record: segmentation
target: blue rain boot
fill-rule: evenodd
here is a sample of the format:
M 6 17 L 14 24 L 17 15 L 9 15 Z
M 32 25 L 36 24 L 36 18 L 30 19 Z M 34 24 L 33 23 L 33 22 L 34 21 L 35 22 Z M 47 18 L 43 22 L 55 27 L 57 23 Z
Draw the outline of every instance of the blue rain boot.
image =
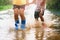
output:
M 26 20 L 22 20 L 21 23 L 21 29 L 24 30 L 25 28 Z
M 19 25 L 19 20 L 18 20 L 16 21 L 15 22 L 15 29 L 18 30 L 18 25 L 19 27 L 18 23 Z

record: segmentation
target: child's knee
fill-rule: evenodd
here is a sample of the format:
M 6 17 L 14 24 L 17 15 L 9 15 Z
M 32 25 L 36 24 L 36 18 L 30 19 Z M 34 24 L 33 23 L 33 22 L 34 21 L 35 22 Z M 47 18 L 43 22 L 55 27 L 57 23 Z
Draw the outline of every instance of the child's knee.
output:
M 38 15 L 41 17 L 44 15 L 44 12 L 43 12 Z
M 18 14 L 18 9 L 14 9 L 14 14 L 18 15 L 16 14 Z
M 24 13 L 24 9 L 21 8 L 19 11 L 20 13 Z

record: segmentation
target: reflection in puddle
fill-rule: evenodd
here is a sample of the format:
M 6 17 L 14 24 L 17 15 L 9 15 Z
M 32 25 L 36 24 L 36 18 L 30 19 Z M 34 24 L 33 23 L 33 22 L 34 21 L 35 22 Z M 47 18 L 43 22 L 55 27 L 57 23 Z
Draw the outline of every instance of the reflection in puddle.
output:
M 16 30 L 16 34 L 15 37 L 16 39 L 14 40 L 25 40 L 25 31 L 21 30 L 22 31 Z
M 44 31 L 41 30 L 41 28 L 36 28 L 36 33 L 35 34 L 36 38 L 35 36 L 36 40 L 43 40 Z
M 16 32 L 15 37 L 16 39 L 14 40 L 60 40 L 60 29 L 49 28 L 45 28 L 44 30 L 40 27 L 34 27 L 36 28 L 31 28 L 28 30 L 21 31 L 23 30 L 14 31 Z

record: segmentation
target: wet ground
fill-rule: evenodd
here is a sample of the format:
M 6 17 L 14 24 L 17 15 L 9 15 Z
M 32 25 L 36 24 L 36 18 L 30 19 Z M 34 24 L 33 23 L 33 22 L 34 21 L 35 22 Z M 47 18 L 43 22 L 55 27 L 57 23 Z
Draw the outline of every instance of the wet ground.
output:
M 26 23 L 26 29 L 25 30 L 20 30 L 20 27 L 19 27 L 19 30 L 17 31 L 14 29 L 16 27 L 14 26 L 14 16 L 13 16 L 13 10 L 12 9 L 10 9 L 6 11 L 2 11 L 2 12 L 0 12 L 0 40 L 60 40 L 60 17 L 55 15 L 48 10 L 45 10 L 45 15 L 44 15 L 45 22 L 47 24 L 47 28 L 44 29 L 42 28 L 40 19 L 39 19 L 39 22 L 37 24 L 34 18 L 35 5 L 33 4 L 33 6 L 31 5 L 30 6 L 26 6 L 25 15 L 27 21 Z M 34 7 L 33 7 L 34 6 Z M 27 11 L 28 11 L 28 12 Z M 20 18 L 20 17 L 19 18 Z M 20 19 L 21 20 L 21 19 Z M 35 23 L 36 23 L 36 24 Z

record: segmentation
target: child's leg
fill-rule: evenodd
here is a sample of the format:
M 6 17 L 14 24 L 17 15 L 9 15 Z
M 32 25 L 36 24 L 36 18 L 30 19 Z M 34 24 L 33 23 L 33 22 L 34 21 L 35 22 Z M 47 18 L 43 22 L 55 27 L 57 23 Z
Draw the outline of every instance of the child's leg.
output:
M 44 22 L 44 16 L 43 18 L 44 12 L 44 10 L 41 10 L 39 14 L 41 21 Z
M 22 6 L 19 10 L 20 15 L 21 19 L 21 29 L 24 30 L 25 28 L 26 20 L 25 19 L 24 12 L 25 8 L 24 7 L 26 6 Z
M 18 16 L 18 8 L 15 8 L 14 6 L 14 15 L 15 25 L 15 29 L 18 30 L 19 19 Z
M 41 13 L 40 15 L 39 13 L 41 21 L 44 22 L 44 18 Z
M 44 29 L 46 27 L 46 23 L 45 23 L 43 15 L 44 15 L 44 9 L 39 15 L 42 22 L 42 25 Z
M 14 18 L 16 22 L 19 18 L 18 17 L 18 9 L 16 9 L 18 8 L 14 9 Z

